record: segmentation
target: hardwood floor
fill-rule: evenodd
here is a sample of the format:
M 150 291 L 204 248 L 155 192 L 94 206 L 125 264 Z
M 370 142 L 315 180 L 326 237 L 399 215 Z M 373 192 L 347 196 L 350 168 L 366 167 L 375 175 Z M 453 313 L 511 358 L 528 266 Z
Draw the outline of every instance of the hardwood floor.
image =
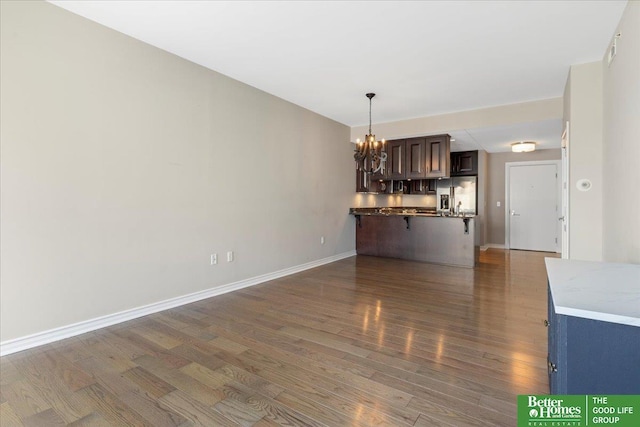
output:
M 546 355 L 546 277 L 543 258 L 552 254 L 491 249 L 483 253 L 475 270 L 371 257 L 354 257 L 287 277 L 1 358 L 0 395 L 0 424 L 4 426 L 130 426 L 277 426 L 516 426 L 516 394 L 548 394 Z

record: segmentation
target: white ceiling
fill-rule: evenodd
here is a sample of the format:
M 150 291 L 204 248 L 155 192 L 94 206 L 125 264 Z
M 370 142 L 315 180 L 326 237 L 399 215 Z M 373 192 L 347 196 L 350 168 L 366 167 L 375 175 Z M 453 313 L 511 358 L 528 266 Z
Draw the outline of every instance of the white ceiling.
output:
M 503 152 L 511 151 L 511 144 L 520 141 L 534 141 L 536 144 L 536 149 L 546 149 L 559 148 L 562 131 L 562 119 L 551 119 L 548 120 L 487 128 L 455 130 L 448 132 L 455 141 L 451 142 L 451 152 L 482 149 L 490 153 Z
M 557 97 L 562 95 L 570 65 L 601 60 L 623 12 L 627 1 L 570 1 L 261 1 L 51 1 L 59 6 L 121 32 L 350 126 L 365 125 L 368 121 L 368 101 L 363 95 L 368 92 L 377 93 L 373 103 L 373 122 L 377 123 Z M 479 148 L 508 134 L 520 135 L 508 141 L 537 138 L 553 131 L 558 148 L 560 123 L 541 123 L 539 129 L 519 129 L 512 126 L 505 129 L 469 130 L 452 133 L 460 146 Z

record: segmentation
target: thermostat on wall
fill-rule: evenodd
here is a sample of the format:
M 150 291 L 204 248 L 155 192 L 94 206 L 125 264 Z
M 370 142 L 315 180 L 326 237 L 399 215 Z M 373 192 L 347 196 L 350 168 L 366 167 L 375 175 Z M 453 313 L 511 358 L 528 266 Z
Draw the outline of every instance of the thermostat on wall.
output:
M 576 188 L 581 191 L 587 191 L 591 189 L 592 185 L 591 181 L 588 179 L 579 179 L 576 184 Z

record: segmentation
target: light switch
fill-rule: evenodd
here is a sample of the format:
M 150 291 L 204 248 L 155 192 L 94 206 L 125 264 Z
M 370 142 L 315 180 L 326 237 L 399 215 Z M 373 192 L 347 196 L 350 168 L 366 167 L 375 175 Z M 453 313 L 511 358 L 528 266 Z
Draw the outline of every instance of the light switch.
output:
M 501 206 L 501 202 L 499 201 L 497 201 L 497 207 L 500 207 Z

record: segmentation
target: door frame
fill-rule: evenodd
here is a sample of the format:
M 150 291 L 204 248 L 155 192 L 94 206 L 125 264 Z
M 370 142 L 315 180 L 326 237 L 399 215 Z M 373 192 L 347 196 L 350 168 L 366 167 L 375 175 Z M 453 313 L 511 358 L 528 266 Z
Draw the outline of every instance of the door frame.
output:
M 562 164 L 561 160 L 540 160 L 536 161 L 506 162 L 505 165 L 505 220 L 505 249 L 510 249 L 510 217 L 509 213 L 510 209 L 510 183 L 511 167 L 545 165 L 556 165 L 556 179 L 557 183 L 556 196 L 556 210 L 559 219 L 562 211 Z M 558 241 L 556 245 L 556 253 L 560 253 L 562 246 L 562 230 L 560 221 L 556 221 L 556 234 Z
M 561 157 L 562 165 L 561 200 L 562 204 L 561 213 L 562 217 L 560 237 L 561 239 L 561 254 L 562 259 L 569 259 L 570 250 L 569 231 L 570 224 L 569 221 L 569 199 L 570 188 L 568 184 L 569 180 L 569 139 L 570 141 L 569 128 L 570 122 L 566 120 L 561 140 Z

